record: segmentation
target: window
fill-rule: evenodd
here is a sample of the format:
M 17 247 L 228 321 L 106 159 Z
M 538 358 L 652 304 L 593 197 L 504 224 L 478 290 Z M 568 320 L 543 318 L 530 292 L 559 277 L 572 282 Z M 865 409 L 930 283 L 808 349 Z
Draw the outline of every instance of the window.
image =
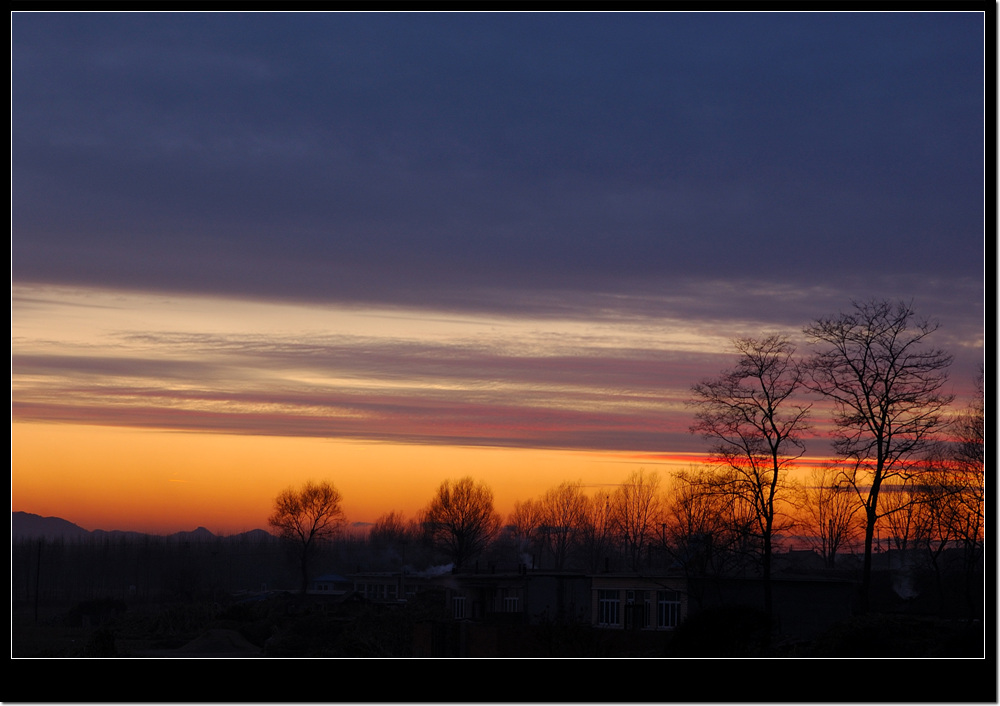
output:
M 454 618 L 457 619 L 464 619 L 466 616 L 466 598 L 463 596 L 456 596 L 453 598 Z
M 502 588 L 497 590 L 494 601 L 494 608 L 495 612 L 514 613 L 519 612 L 521 590 L 518 588 Z
M 657 627 L 661 629 L 676 628 L 680 621 L 680 596 L 677 591 L 667 590 L 657 592 L 658 611 L 657 614 Z
M 646 597 L 647 592 L 643 590 L 634 590 L 630 589 L 625 591 L 625 610 L 624 614 L 625 628 L 630 630 L 650 628 L 650 619 L 649 604 Z
M 598 590 L 598 625 L 619 625 L 619 611 L 620 599 L 618 590 Z

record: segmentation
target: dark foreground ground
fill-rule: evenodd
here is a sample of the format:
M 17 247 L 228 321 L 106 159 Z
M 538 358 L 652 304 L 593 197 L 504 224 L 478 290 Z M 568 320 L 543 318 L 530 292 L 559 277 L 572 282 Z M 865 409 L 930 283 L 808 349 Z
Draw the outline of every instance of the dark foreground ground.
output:
M 124 658 L 449 657 L 736 657 L 983 658 L 985 654 L 983 624 L 926 617 L 876 614 L 844 620 L 810 641 L 791 641 L 769 633 L 761 613 L 745 608 L 718 609 L 695 615 L 674 632 L 611 631 L 580 625 L 542 625 L 457 623 L 420 607 L 358 606 L 348 614 L 286 595 L 251 603 L 188 603 L 128 605 L 120 601 L 90 601 L 73 605 L 41 607 L 36 617 L 34 606 L 15 606 L 12 616 L 12 658 Z

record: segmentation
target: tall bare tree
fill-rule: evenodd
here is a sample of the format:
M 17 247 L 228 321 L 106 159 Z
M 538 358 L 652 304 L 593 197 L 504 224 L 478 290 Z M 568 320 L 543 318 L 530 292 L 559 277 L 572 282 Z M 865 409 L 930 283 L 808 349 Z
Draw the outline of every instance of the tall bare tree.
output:
M 955 434 L 958 442 L 954 454 L 953 472 L 955 481 L 962 490 L 960 499 L 963 509 L 960 535 L 967 550 L 975 554 L 982 545 L 983 517 L 985 497 L 985 448 L 984 444 L 985 422 L 985 406 L 984 373 L 982 367 L 976 380 L 976 394 L 968 406 L 957 418 L 955 424 Z
M 915 494 L 914 511 L 914 544 L 921 547 L 933 571 L 936 583 L 940 611 L 944 612 L 946 604 L 943 571 L 941 560 L 943 553 L 959 539 L 958 533 L 961 522 L 959 518 L 962 513 L 961 506 L 961 488 L 955 484 L 947 465 L 943 464 L 937 469 L 933 468 L 923 475 Z
M 545 543 L 553 558 L 554 568 L 560 570 L 565 568 L 572 548 L 581 534 L 586 517 L 588 500 L 579 482 L 563 482 L 558 486 L 547 491 L 540 500 L 541 523 L 540 527 Z
M 659 490 L 660 478 L 656 472 L 646 473 L 643 468 L 631 473 L 625 481 L 618 486 L 610 498 L 610 519 L 615 532 L 624 547 L 632 570 L 638 571 L 643 549 L 658 536 L 662 520 L 662 501 Z
M 835 568 L 837 554 L 852 545 L 856 535 L 856 518 L 858 507 L 853 490 L 839 482 L 839 470 L 834 467 L 823 467 L 813 471 L 801 490 L 802 521 L 807 536 L 823 558 L 827 568 Z
M 518 562 L 534 568 L 535 560 L 535 550 L 537 549 L 539 528 L 542 524 L 542 515 L 540 504 L 531 498 L 525 501 L 516 501 L 508 518 L 508 524 L 514 541 Z M 526 555 L 531 557 L 531 561 L 526 561 Z
M 928 469 L 921 481 L 921 517 L 926 530 L 920 538 L 934 569 L 943 607 L 945 599 L 943 590 L 941 558 L 945 550 L 954 547 L 962 548 L 962 565 L 965 599 L 972 618 L 981 617 L 983 608 L 981 589 L 983 526 L 985 494 L 985 455 L 984 451 L 985 409 L 982 369 L 976 381 L 976 395 L 966 408 L 955 417 L 950 430 L 951 441 L 938 446 L 928 459 Z
M 341 506 L 342 498 L 340 493 L 331 483 L 307 481 L 300 490 L 290 487 L 281 492 L 275 500 L 274 511 L 268 519 L 269 525 L 275 529 L 281 537 L 298 544 L 300 549 L 301 590 L 304 595 L 308 587 L 309 561 L 318 543 L 330 539 L 338 533 L 346 519 Z
M 927 490 L 928 478 L 919 478 L 914 474 L 891 483 L 884 482 L 881 487 L 879 502 L 880 507 L 879 527 L 880 541 L 884 539 L 888 548 L 907 553 L 928 529 L 927 517 L 922 506 L 932 499 Z
M 602 489 L 587 498 L 586 512 L 584 518 L 580 540 L 584 556 L 584 564 L 590 572 L 598 572 L 610 568 L 611 557 L 614 535 L 614 529 L 611 511 L 611 493 Z
M 494 508 L 493 492 L 488 486 L 468 476 L 455 481 L 444 480 L 424 513 L 424 526 L 437 548 L 447 554 L 452 560 L 456 570 L 462 569 L 485 549 L 501 527 L 501 518 Z
M 663 546 L 689 576 L 721 575 L 743 563 L 749 522 L 746 513 L 740 514 L 740 507 L 734 504 L 729 494 L 717 492 L 716 470 L 704 467 L 693 467 L 689 470 L 675 473 L 672 477 L 665 501 L 666 509 L 661 529 Z
M 806 429 L 809 406 L 797 403 L 795 397 L 802 389 L 802 375 L 794 358 L 795 348 L 785 336 L 771 335 L 760 339 L 742 338 L 733 341 L 739 356 L 736 366 L 717 377 L 693 385 L 691 404 L 697 409 L 691 430 L 709 440 L 714 460 L 727 471 L 718 478 L 719 490 L 730 494 L 749 506 L 755 520 L 755 531 L 761 540 L 761 568 L 764 581 L 765 609 L 770 615 L 773 607 L 771 579 L 772 547 L 778 510 L 777 501 L 789 465 L 805 452 L 801 436 Z
M 904 478 L 919 470 L 920 459 L 946 424 L 945 410 L 954 398 L 943 391 L 952 357 L 941 350 L 927 347 L 929 337 L 938 329 L 938 324 L 917 317 L 910 303 L 873 300 L 854 304 L 851 311 L 817 321 L 804 330 L 817 349 L 807 364 L 807 386 L 833 404 L 834 448 L 846 461 L 842 476 L 856 492 L 865 514 L 864 558 L 859 610 L 867 612 L 871 582 L 872 544 L 877 522 L 881 514 L 879 499 L 883 484 L 894 478 Z

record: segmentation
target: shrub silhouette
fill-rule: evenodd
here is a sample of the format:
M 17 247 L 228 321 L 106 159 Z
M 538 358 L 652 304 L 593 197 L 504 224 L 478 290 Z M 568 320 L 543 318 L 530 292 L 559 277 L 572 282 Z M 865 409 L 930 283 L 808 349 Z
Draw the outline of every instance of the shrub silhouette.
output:
M 100 658 L 115 657 L 120 656 L 116 647 L 114 631 L 109 628 L 102 627 L 94 631 L 90 636 L 83 650 L 82 657 Z
M 967 657 L 982 656 L 982 632 L 962 623 L 927 618 L 876 614 L 869 614 L 852 618 L 835 625 L 814 642 L 809 657 Z
M 346 620 L 317 615 L 299 616 L 285 623 L 279 631 L 267 640 L 264 645 L 264 652 L 267 657 L 338 657 L 336 642 L 348 624 Z
M 728 606 L 707 609 L 692 616 L 679 625 L 666 648 L 667 657 L 744 657 L 767 656 L 769 649 L 770 622 L 766 612 L 746 606 Z

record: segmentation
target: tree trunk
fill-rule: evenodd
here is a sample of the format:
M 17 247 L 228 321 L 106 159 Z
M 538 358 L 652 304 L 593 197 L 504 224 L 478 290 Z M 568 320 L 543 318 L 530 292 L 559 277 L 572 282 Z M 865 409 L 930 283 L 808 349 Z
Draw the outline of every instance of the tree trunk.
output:
M 764 551 L 762 560 L 763 566 L 764 594 L 764 608 L 770 620 L 773 613 L 773 590 L 771 578 L 771 566 L 772 560 L 771 537 L 769 532 L 764 538 Z
M 308 585 L 308 560 L 309 544 L 304 544 L 302 550 L 300 566 L 301 566 L 301 593 L 303 596 L 307 593 Z
M 872 558 L 872 547 L 874 535 L 875 519 L 875 508 L 866 509 L 867 517 L 865 532 L 864 553 L 862 579 L 857 610 L 859 614 L 863 615 L 867 613 L 869 609 L 869 598 L 871 582 Z

